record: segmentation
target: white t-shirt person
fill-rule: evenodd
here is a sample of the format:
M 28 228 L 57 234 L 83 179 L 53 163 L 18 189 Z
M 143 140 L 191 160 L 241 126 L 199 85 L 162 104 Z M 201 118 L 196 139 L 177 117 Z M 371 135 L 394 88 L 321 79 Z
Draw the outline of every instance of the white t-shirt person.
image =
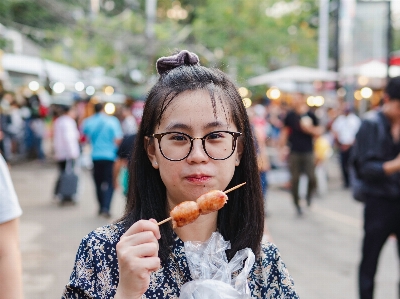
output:
M 11 179 L 9 172 L 8 167 L 2 155 L 0 153 L 0 224 L 4 223 L 17 218 L 22 215 L 22 211 L 20 207 L 16 193 L 13 185 Z
M 80 153 L 79 144 L 79 133 L 76 122 L 68 115 L 66 114 L 61 116 L 55 120 L 53 129 L 54 134 L 53 141 L 55 156 L 56 160 L 60 161 L 72 159 L 77 159 Z
M 332 125 L 332 131 L 336 134 L 338 142 L 342 145 L 350 145 L 350 146 L 354 143 L 355 137 L 358 131 L 361 124 L 361 121 L 359 117 L 352 113 L 347 114 L 349 115 L 341 115 L 336 118 Z

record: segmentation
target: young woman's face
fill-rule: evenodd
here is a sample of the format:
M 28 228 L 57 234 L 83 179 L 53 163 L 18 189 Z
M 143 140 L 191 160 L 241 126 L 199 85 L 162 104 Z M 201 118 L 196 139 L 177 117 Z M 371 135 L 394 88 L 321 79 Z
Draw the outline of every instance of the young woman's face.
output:
M 227 160 L 215 160 L 209 157 L 203 149 L 202 140 L 195 138 L 190 154 L 184 159 L 180 161 L 170 161 L 163 156 L 159 147 L 159 141 L 155 138 L 148 150 L 148 154 L 154 168 L 159 169 L 161 177 L 166 187 L 167 193 L 167 198 L 171 208 L 184 201 L 195 200 L 201 195 L 211 190 L 225 190 L 232 178 L 235 170 L 235 166 L 239 165 L 242 148 L 242 144 L 239 137 L 235 151 Z M 156 128 L 155 133 L 178 132 L 186 133 L 194 138 L 203 136 L 214 131 L 227 131 L 238 132 L 237 128 L 231 119 L 228 105 L 224 105 L 216 98 L 216 113 L 215 115 L 208 91 L 204 90 L 184 92 L 175 98 L 164 113 L 159 127 Z M 164 136 L 160 143 L 164 154 L 168 154 L 167 145 L 180 146 L 179 144 L 182 140 L 182 134 Z M 221 137 L 217 134 L 210 137 L 210 147 L 217 143 Z M 170 151 L 170 155 L 176 155 L 179 148 Z M 228 155 L 231 149 L 227 147 Z

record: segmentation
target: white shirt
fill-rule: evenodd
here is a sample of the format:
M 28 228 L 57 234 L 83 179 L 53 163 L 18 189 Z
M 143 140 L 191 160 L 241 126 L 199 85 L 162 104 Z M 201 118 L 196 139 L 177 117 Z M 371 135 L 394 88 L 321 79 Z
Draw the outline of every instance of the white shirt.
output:
M 134 116 L 133 115 L 129 115 L 123 120 L 121 126 L 122 126 L 122 130 L 124 135 L 130 135 L 137 134 L 138 128 L 136 120 Z
M 56 160 L 60 161 L 70 159 L 75 159 L 79 157 L 80 150 L 79 149 L 79 131 L 76 123 L 70 116 L 66 115 L 62 115 L 55 120 L 53 128 L 53 135 L 54 133 L 53 141 L 55 156 Z
M 351 145 L 354 143 L 355 137 L 358 131 L 361 124 L 361 121 L 359 117 L 352 113 L 351 113 L 346 116 L 347 115 L 341 115 L 336 118 L 332 125 L 332 131 L 337 134 L 338 140 L 340 144 L 347 145 Z
M 0 153 L 0 224 L 7 222 L 21 216 L 22 212 L 10 175 L 7 165 L 2 155 Z

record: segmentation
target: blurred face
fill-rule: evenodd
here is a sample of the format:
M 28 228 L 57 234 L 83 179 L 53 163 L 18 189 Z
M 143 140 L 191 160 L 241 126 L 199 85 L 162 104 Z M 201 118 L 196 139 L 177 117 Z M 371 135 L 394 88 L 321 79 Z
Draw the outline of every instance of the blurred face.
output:
M 240 139 L 238 139 L 236 148 L 231 156 L 225 160 L 215 160 L 209 157 L 203 149 L 202 140 L 198 139 L 193 140 L 193 146 L 189 155 L 181 161 L 171 161 L 165 158 L 160 151 L 158 139 L 153 137 L 147 149 L 149 158 L 154 168 L 159 170 L 167 191 L 167 198 L 171 208 L 184 201 L 195 200 L 201 195 L 211 190 L 224 190 L 232 179 L 235 167 L 239 165 L 242 145 Z M 221 130 L 237 132 L 237 127 L 227 116 L 229 112 L 229 107 L 216 100 L 216 114 L 214 115 L 213 108 L 208 91 L 198 90 L 184 92 L 175 98 L 164 113 L 160 125 L 156 128 L 155 133 L 180 132 L 187 134 L 194 138 L 201 137 L 212 132 Z M 161 141 L 162 148 L 166 141 L 173 143 L 181 142 L 185 135 L 169 135 L 161 137 L 166 139 Z M 212 134 L 210 139 L 211 145 L 219 143 L 222 135 Z M 170 154 L 176 154 L 176 150 Z
M 68 115 L 72 118 L 74 119 L 77 118 L 77 113 L 76 109 L 72 107 L 68 112 Z
M 394 122 L 399 122 L 400 120 L 400 100 L 392 100 L 386 102 L 385 105 L 386 106 L 384 110 L 389 119 Z
M 292 104 L 295 110 L 296 109 L 307 108 L 306 102 L 306 98 L 303 94 L 297 93 L 293 96 Z

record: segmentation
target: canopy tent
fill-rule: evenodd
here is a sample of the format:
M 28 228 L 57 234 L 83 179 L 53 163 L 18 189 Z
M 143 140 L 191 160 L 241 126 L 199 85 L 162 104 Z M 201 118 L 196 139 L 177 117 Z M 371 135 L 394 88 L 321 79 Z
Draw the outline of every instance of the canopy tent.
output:
M 37 57 L 17 54 L 4 53 L 0 62 L 0 64 L 5 71 L 9 71 L 26 74 L 29 74 L 37 76 L 40 78 L 44 78 L 48 77 L 51 81 L 72 82 L 74 83 L 81 80 L 80 72 L 76 69 L 66 65 Z
M 360 65 L 348 67 L 344 67 L 340 69 L 340 74 L 345 77 L 352 76 L 363 76 L 369 78 L 379 78 L 383 79 L 387 77 L 387 63 L 377 60 L 372 60 L 368 62 Z M 400 66 L 395 66 L 393 65 L 389 67 L 389 73 L 391 77 L 400 76 Z
M 249 79 L 248 82 L 250 86 L 262 85 L 267 84 L 271 85 L 276 84 L 283 81 L 289 82 L 300 83 L 311 83 L 315 81 L 325 81 L 323 82 L 337 81 L 339 76 L 337 72 L 329 71 L 306 67 L 300 66 L 291 66 L 277 70 L 255 77 Z

